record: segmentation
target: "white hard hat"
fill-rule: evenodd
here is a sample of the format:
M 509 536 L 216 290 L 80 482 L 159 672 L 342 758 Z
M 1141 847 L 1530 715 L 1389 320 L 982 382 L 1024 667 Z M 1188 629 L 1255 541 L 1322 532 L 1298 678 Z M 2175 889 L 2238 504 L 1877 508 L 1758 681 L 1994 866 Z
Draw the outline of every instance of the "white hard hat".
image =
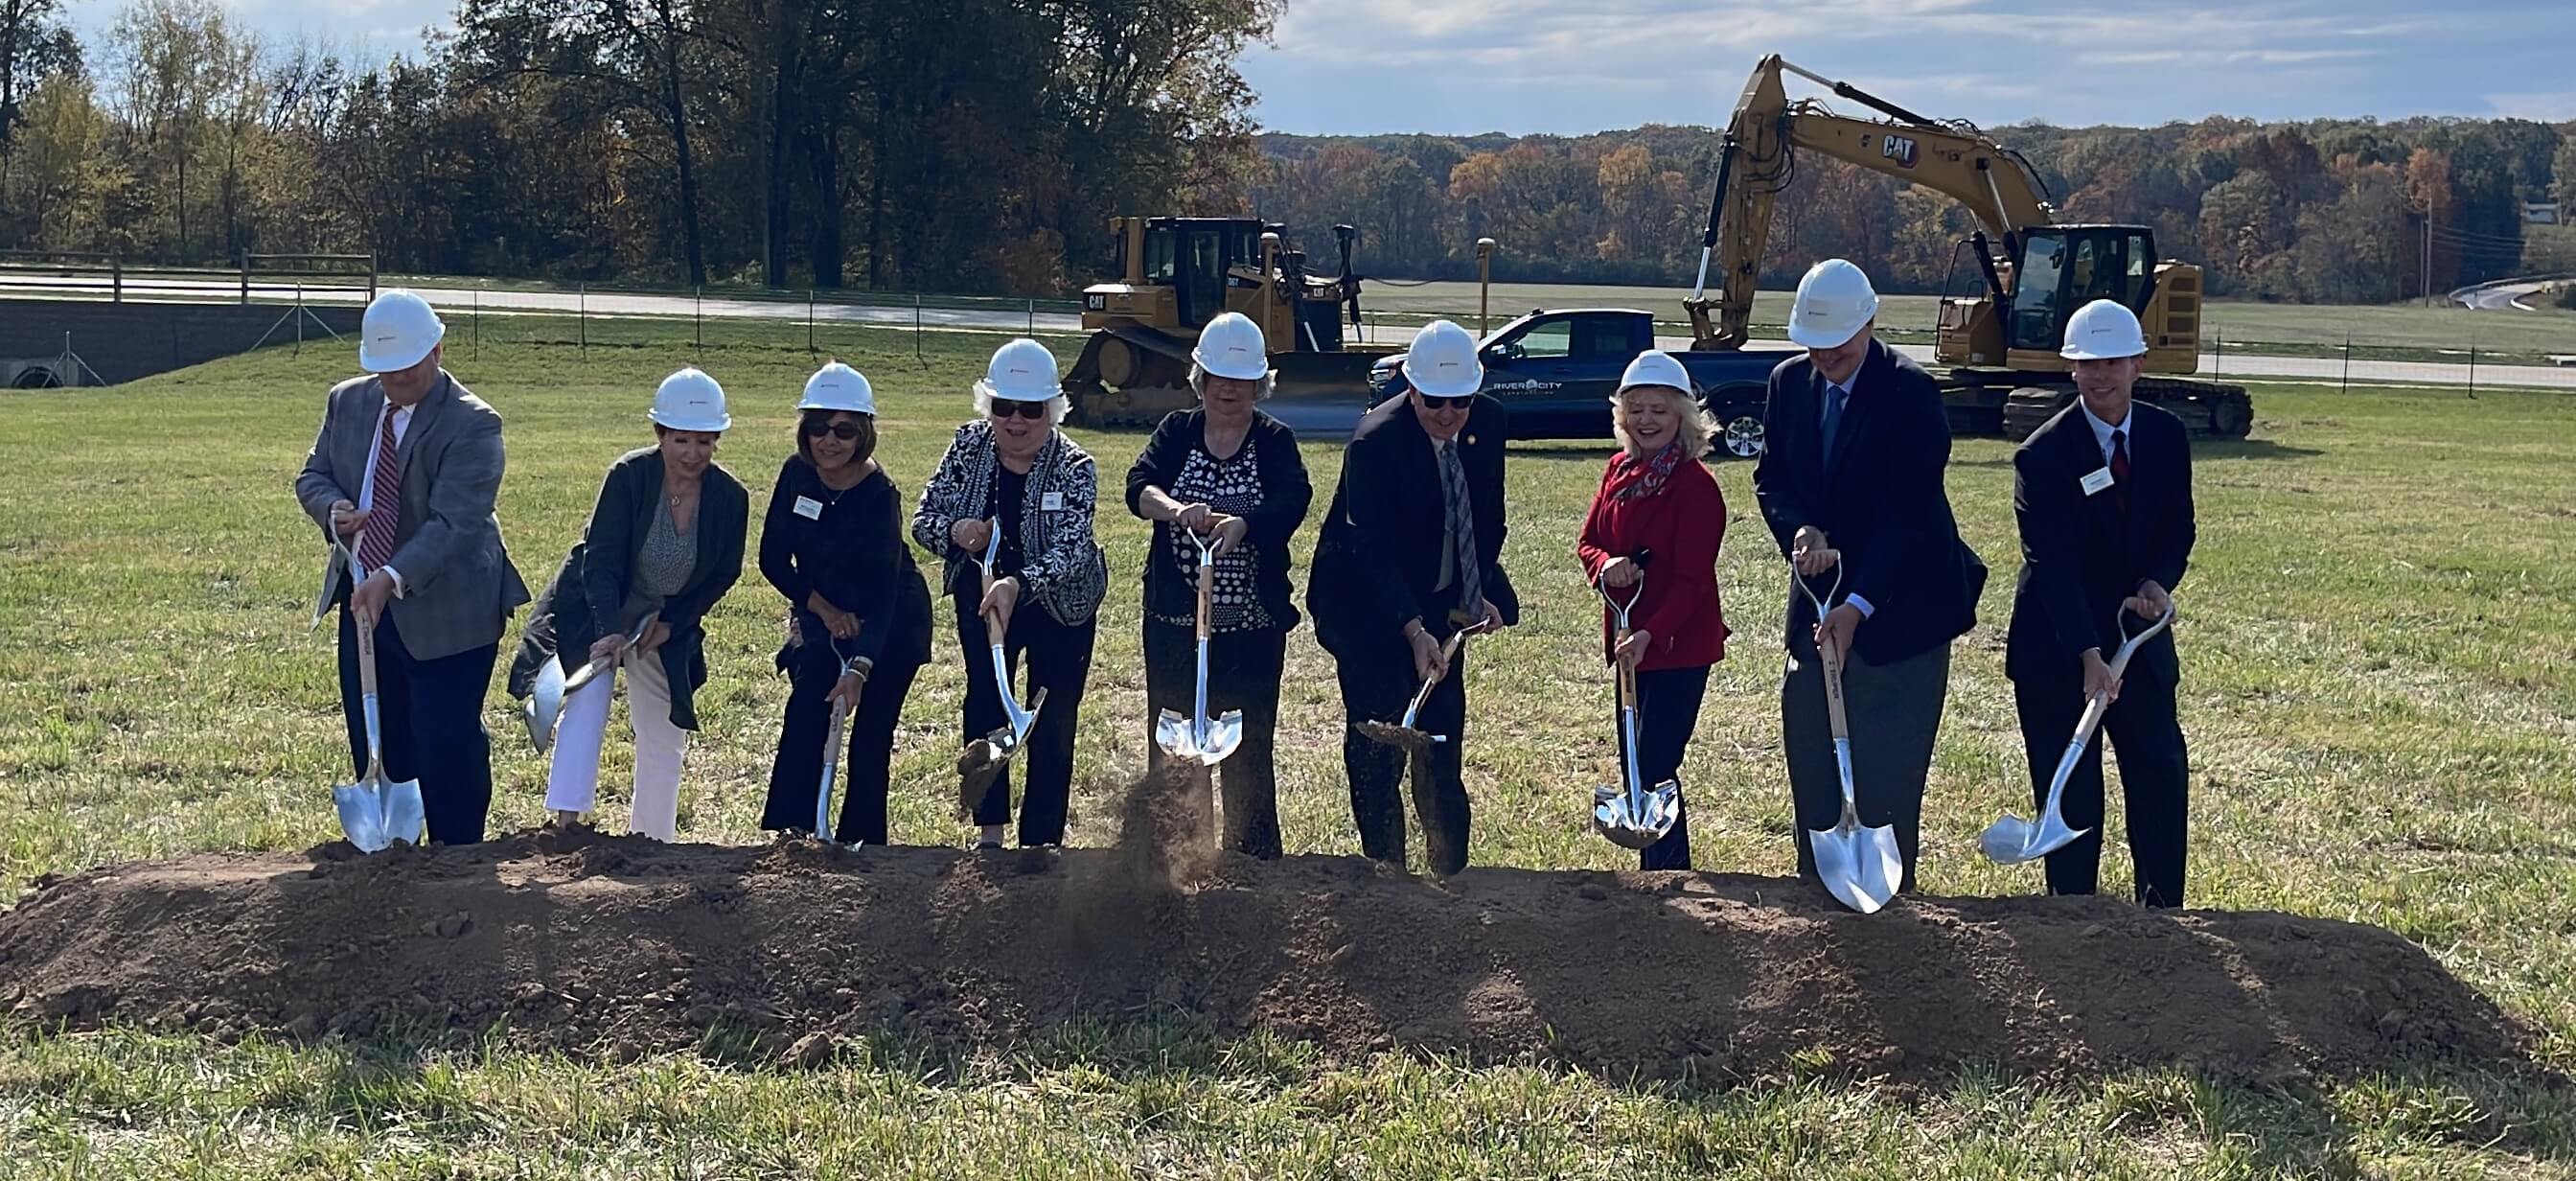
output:
M 653 423 L 671 430 L 690 432 L 721 432 L 729 428 L 730 422 L 724 391 L 712 377 L 693 367 L 686 367 L 666 377 L 657 389 L 652 409 L 648 416 Z
M 1846 344 L 1875 317 L 1879 300 L 1866 274 L 1853 263 L 1840 259 L 1828 259 L 1813 266 L 1799 282 L 1787 330 L 1788 339 L 1802 347 L 1831 349 Z
M 876 411 L 871 384 L 862 374 L 842 362 L 833 361 L 820 369 L 808 379 L 797 409 L 839 411 L 874 415 Z
M 1192 357 L 1206 373 L 1220 377 L 1257 381 L 1269 375 L 1266 342 L 1258 324 L 1240 313 L 1228 312 L 1214 318 L 1202 330 Z
M 2061 357 L 2071 360 L 2104 360 L 2140 356 L 2148 351 L 2139 319 L 2128 308 L 2112 300 L 2098 299 L 2079 308 L 2068 321 Z
M 1636 387 L 1663 387 L 1686 393 L 1692 392 L 1692 383 L 1684 366 L 1672 355 L 1659 349 L 1651 349 L 1640 353 L 1626 368 L 1617 387 L 1621 391 Z
M 1019 338 L 1008 342 L 995 352 L 989 364 L 987 376 L 976 383 L 975 389 L 981 395 L 1010 401 L 1039 402 L 1050 400 L 1062 394 L 1056 360 L 1046 347 L 1033 339 Z
M 444 326 L 428 303 L 419 296 L 405 289 L 391 289 L 376 296 L 365 309 L 362 319 L 359 362 L 364 370 L 377 374 L 393 373 L 411 368 L 424 360 L 443 338 Z
M 1405 375 L 1412 388 L 1429 397 L 1455 397 L 1480 393 L 1485 378 L 1475 339 L 1462 327 L 1448 320 L 1434 320 L 1417 331 L 1404 362 Z

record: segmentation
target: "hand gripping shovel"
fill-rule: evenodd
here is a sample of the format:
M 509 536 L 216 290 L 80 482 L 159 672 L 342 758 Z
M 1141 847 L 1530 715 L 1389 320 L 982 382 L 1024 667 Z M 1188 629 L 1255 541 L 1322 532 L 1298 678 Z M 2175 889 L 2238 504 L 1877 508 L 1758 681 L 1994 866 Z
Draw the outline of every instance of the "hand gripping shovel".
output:
M 379 697 L 373 638 L 374 621 L 353 618 L 350 623 L 356 637 L 362 721 L 368 756 L 367 768 L 355 784 L 334 785 L 335 805 L 346 835 L 361 852 L 374 853 L 396 841 L 419 843 L 426 817 L 417 780 L 387 783 L 383 772 Z M 342 543 L 339 547 L 354 577 L 358 562 Z
M 1829 830 L 1809 830 L 1814 863 L 1822 882 L 1836 898 L 1858 913 L 1871 914 L 1885 906 L 1897 892 L 1903 876 L 1902 854 L 1892 826 L 1865 827 L 1859 822 L 1842 681 L 1842 660 L 1829 644 L 1817 644 L 1843 801 L 1839 822 Z M 1820 599 L 1793 567 L 1793 580 L 1815 607 L 1820 623 L 1828 612 L 1830 602 L 1840 593 L 1843 575 L 1838 554 L 1834 587 Z
M 1006 723 L 983 738 L 969 742 L 958 760 L 961 813 L 971 814 L 1029 734 L 1046 699 L 1046 688 L 1038 688 L 1026 709 L 1021 709 L 1013 689 L 1005 649 L 1005 635 L 994 616 L 987 612 L 981 617 L 989 643 L 996 689 L 1006 713 Z M 980 562 L 982 591 L 988 598 L 995 581 L 991 566 L 997 558 L 1000 543 L 999 522 L 991 522 L 987 547 Z
M 1425 680 L 1410 701 L 1399 722 L 1393 723 L 1370 719 L 1357 723 L 1357 728 L 1363 736 L 1381 743 L 1398 747 L 1415 756 L 1427 755 L 1431 743 L 1447 741 L 1447 736 L 1427 734 L 1414 726 L 1419 711 L 1441 678 L 1435 677 Z M 1443 646 L 1444 663 L 1452 661 L 1468 635 L 1483 628 L 1481 624 L 1456 631 Z
M 1667 836 L 1679 817 L 1680 802 L 1677 781 L 1668 779 L 1647 790 L 1642 785 L 1637 750 L 1637 693 L 1634 669 L 1614 658 L 1617 668 L 1617 695 L 1623 775 L 1622 785 L 1597 785 L 1594 789 L 1593 823 L 1596 830 L 1613 843 L 1634 850 L 1644 850 Z M 1624 602 L 1611 597 L 1606 585 L 1595 583 L 1595 588 L 1613 612 L 1617 644 L 1624 645 L 1631 635 L 1630 615 L 1645 586 L 1643 568 L 1650 554 L 1642 550 L 1630 560 L 1640 569 L 1633 591 Z
M 843 749 L 850 706 L 845 698 L 833 702 L 825 738 L 814 828 L 816 838 L 826 844 L 835 844 L 832 805 L 838 768 Z M 856 670 L 856 661 L 844 658 L 840 667 L 840 674 L 845 676 Z M 836 641 L 832 641 L 835 657 L 839 655 Z
M 1238 749 L 1242 738 L 1242 713 L 1238 708 L 1213 719 L 1208 714 L 1208 658 L 1214 571 L 1213 547 L 1195 532 L 1186 531 L 1199 550 L 1196 628 L 1196 677 L 1194 714 L 1186 718 L 1171 709 L 1160 710 L 1156 724 L 1156 741 L 1168 757 L 1205 767 L 1214 767 Z
M 2039 820 L 2030 821 L 2008 812 L 1980 834 L 1980 850 L 1992 861 L 2008 865 L 2030 862 L 2066 846 L 2091 830 L 2069 828 L 2061 813 L 2063 791 L 2112 702 L 2107 694 L 2091 696 L 2067 748 L 2057 763 Z M 2118 622 L 2125 640 L 2107 667 L 2116 685 L 2139 646 L 2171 625 L 2175 613 L 2169 604 L 2167 611 L 2149 627 L 2134 635 L 2127 634 L 2129 612 L 2121 610 Z
M 647 614 L 624 639 L 617 651 L 587 663 L 567 677 L 558 658 L 546 660 L 538 671 L 521 713 L 535 750 L 540 756 L 548 752 L 554 739 L 564 703 L 570 695 L 615 665 L 625 649 L 637 644 L 658 616 L 656 612 Z

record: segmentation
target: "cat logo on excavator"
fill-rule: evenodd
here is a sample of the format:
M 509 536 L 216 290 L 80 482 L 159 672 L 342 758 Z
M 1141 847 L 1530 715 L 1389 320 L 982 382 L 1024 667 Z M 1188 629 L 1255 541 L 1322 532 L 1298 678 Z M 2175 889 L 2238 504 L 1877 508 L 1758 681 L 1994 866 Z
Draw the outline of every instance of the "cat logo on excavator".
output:
M 1892 160 L 1900 167 L 1913 168 L 1917 160 L 1918 146 L 1914 139 L 1902 136 L 1888 135 L 1884 140 L 1881 151 L 1882 156 Z

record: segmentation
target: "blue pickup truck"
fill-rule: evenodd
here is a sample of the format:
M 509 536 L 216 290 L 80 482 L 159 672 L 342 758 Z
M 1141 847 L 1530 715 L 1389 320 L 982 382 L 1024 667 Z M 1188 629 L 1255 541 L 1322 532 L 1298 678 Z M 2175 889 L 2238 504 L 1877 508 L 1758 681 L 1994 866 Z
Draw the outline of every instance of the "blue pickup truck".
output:
M 1516 439 L 1608 439 L 1612 434 L 1609 402 L 1628 363 L 1655 343 L 1652 315 L 1631 309 L 1563 309 L 1531 312 L 1498 329 L 1483 341 L 1484 391 L 1507 407 L 1510 436 Z M 1762 418 L 1769 372 L 1797 352 L 1753 350 L 1696 352 L 1684 349 L 1673 352 L 1693 378 L 1697 395 L 1718 423 L 1717 447 L 1743 458 L 1760 454 L 1763 439 Z M 1405 390 L 1401 353 L 1379 361 L 1368 377 L 1373 397 L 1378 400 Z

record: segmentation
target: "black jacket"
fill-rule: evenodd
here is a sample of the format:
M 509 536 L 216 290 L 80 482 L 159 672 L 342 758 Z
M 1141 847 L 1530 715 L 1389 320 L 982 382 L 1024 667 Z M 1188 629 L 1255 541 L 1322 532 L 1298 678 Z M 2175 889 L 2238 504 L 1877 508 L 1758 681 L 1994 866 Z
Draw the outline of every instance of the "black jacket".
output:
M 1960 538 L 1943 481 L 1952 443 L 1938 386 L 1919 364 L 1874 340 L 1851 386 L 1831 457 L 1821 456 L 1821 421 L 1827 384 L 1804 355 L 1783 363 L 1771 374 L 1764 420 L 1766 449 L 1753 474 L 1757 500 L 1784 558 L 1799 527 L 1813 524 L 1844 557 L 1843 591 L 1866 598 L 1874 612 L 1855 634 L 1854 650 L 1871 664 L 1887 664 L 1925 652 L 1971 630 L 1987 573 L 1985 565 Z M 1792 587 L 1786 633 L 1793 650 L 1809 651 L 1816 612 L 1804 595 Z M 1815 585 L 1820 594 L 1834 577 L 1828 573 Z
M 576 543 L 532 610 L 508 683 L 513 696 L 525 697 L 544 658 L 558 659 L 568 673 L 586 662 L 590 647 L 617 621 L 633 568 L 663 499 L 664 467 L 658 448 L 647 447 L 625 454 L 609 468 L 582 540 Z M 688 583 L 665 603 L 658 616 L 671 633 L 659 651 L 672 692 L 671 722 L 684 729 L 697 730 L 693 690 L 707 681 L 701 618 L 740 578 L 748 519 L 748 493 L 723 467 L 711 464 L 704 475 L 694 532 L 696 557 Z
M 1288 574 L 1291 563 L 1289 543 L 1312 503 L 1312 486 L 1292 431 L 1269 415 L 1256 413 L 1246 439 L 1256 452 L 1257 476 L 1264 496 L 1260 508 L 1246 515 L 1245 544 L 1256 554 L 1259 580 L 1255 590 L 1264 611 L 1284 632 L 1299 622 Z M 1202 449 L 1205 430 L 1205 411 L 1195 409 L 1173 412 L 1162 421 L 1127 474 L 1127 508 L 1140 514 L 1142 492 L 1151 485 L 1169 492 L 1193 450 Z M 1143 575 L 1146 613 L 1185 618 L 1195 611 L 1195 581 L 1173 561 L 1172 525 L 1156 521 Z
M 815 467 L 800 455 L 790 455 L 781 467 L 767 510 L 758 561 L 763 577 L 785 597 L 796 615 L 803 644 L 810 646 L 829 641 L 829 632 L 807 604 L 814 593 L 861 620 L 857 636 L 832 646 L 840 657 L 866 659 L 877 665 L 918 667 L 929 659 L 931 625 L 928 590 L 905 537 L 907 515 L 902 494 L 882 468 L 854 486 L 836 493 L 825 486 Z M 790 646 L 779 655 L 780 668 L 791 667 L 796 649 Z
M 1434 592 L 1441 568 L 1445 505 L 1434 453 L 1408 397 L 1399 395 L 1371 409 L 1361 420 L 1346 451 L 1333 500 L 1320 529 L 1306 601 L 1321 645 L 1338 656 L 1356 646 L 1398 643 L 1406 620 L 1418 618 L 1435 633 L 1447 634 L 1455 592 Z M 1467 481 L 1481 565 L 1481 591 L 1509 623 L 1517 623 L 1520 603 L 1498 559 L 1506 536 L 1504 493 L 1505 412 L 1492 397 L 1478 397 L 1456 442 Z
M 2099 441 L 2079 404 L 2069 406 L 2026 440 L 2015 453 L 2014 501 L 2023 555 L 2008 638 L 2005 673 L 2014 680 L 2075 676 L 2083 650 L 2098 647 L 2107 661 L 2120 646 L 2122 622 L 2132 633 L 2150 624 L 2142 618 L 2119 619 L 2121 603 L 2148 579 L 2173 592 L 2183 580 L 2196 536 L 2187 430 L 2172 413 L 2142 402 L 2131 403 L 2130 480 L 2125 517 L 2112 490 L 2086 496 L 2082 478 L 2107 467 Z M 2126 675 L 2178 682 L 2179 662 L 2170 630 L 2141 646 Z

